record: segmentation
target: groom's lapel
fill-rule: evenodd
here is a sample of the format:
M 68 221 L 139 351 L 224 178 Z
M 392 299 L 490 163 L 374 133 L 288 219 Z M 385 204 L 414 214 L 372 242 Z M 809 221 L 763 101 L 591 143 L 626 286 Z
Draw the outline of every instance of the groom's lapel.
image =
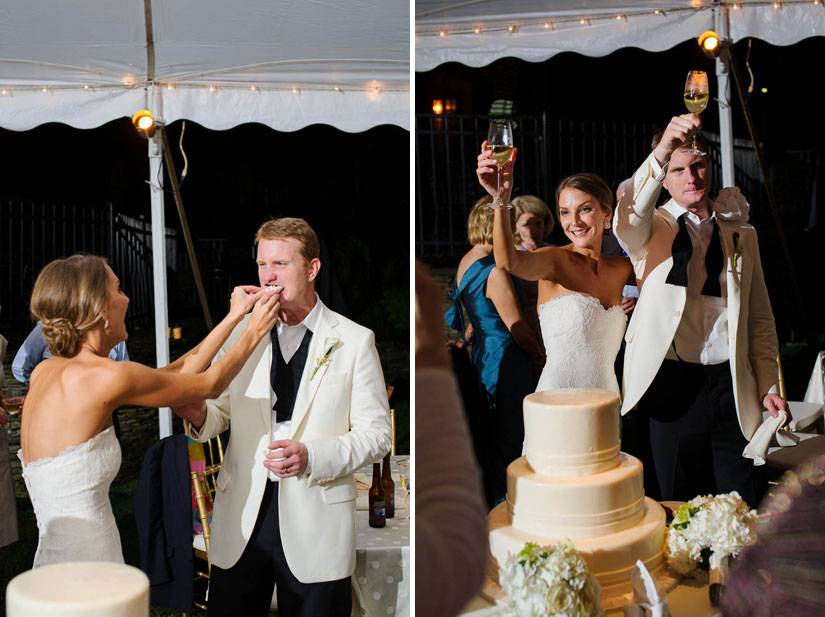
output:
M 329 366 L 329 362 L 319 366 L 317 362 L 327 350 L 325 346 L 329 344 L 330 340 L 339 338 L 335 333 L 337 322 L 336 316 L 321 303 L 320 312 L 307 354 L 307 358 L 295 401 L 290 429 L 290 438 L 295 435 L 309 409 Z M 330 362 L 334 357 L 334 350 L 330 355 Z
M 270 372 L 271 346 L 271 338 L 267 335 L 258 345 L 246 363 L 253 367 L 247 383 L 247 387 L 244 396 L 249 399 L 252 404 L 257 403 L 264 424 L 267 432 L 271 431 Z

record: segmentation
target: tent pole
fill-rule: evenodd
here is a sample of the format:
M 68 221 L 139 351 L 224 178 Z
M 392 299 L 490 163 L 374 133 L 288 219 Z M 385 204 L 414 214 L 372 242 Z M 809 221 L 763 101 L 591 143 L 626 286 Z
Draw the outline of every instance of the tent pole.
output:
M 213 330 L 213 324 L 210 311 L 206 299 L 204 287 L 185 212 L 176 170 L 169 145 L 165 126 L 160 126 L 159 131 L 161 136 L 164 156 L 172 188 L 188 254 L 191 265 L 200 302 L 206 324 L 209 331 Z
M 168 322 L 167 301 L 166 255 L 164 195 L 162 186 L 157 185 L 162 176 L 163 168 L 160 133 L 156 133 L 148 142 L 149 170 L 149 180 L 151 200 L 153 284 L 154 290 L 156 361 L 156 366 L 160 368 L 169 364 Z M 169 406 L 158 409 L 159 439 L 172 435 L 172 415 Z
M 732 124 L 730 72 L 727 65 L 719 55 L 715 61 L 718 91 L 719 126 L 721 151 L 722 187 L 735 187 L 733 139 Z M 720 35 L 720 40 L 729 40 L 729 16 L 727 8 L 721 8 L 722 14 L 715 12 L 716 30 Z

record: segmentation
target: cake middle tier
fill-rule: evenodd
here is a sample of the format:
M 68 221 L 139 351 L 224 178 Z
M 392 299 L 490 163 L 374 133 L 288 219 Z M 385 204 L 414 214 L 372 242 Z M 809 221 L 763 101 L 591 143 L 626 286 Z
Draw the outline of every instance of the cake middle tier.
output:
M 589 538 L 602 536 L 625 530 L 639 523 L 644 517 L 643 467 L 639 460 L 622 452 L 618 465 L 604 472 L 582 477 L 549 477 L 535 472 L 525 457 L 521 457 L 509 465 L 507 471 L 507 508 L 511 515 L 513 527 L 530 534 L 547 537 Z

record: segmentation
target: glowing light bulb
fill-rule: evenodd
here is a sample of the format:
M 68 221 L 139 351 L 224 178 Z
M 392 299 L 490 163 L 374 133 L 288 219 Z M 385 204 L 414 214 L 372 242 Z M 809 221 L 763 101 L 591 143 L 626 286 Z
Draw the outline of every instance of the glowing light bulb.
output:
M 439 36 L 442 37 L 446 37 L 447 33 L 446 30 L 442 30 L 440 31 L 439 32 Z

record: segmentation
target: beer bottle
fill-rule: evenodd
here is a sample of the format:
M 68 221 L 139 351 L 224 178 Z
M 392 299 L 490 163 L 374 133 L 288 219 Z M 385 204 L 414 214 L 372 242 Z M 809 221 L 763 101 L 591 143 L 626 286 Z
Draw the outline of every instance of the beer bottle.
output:
M 381 474 L 380 463 L 373 463 L 373 478 L 371 487 L 369 493 L 369 526 L 379 528 L 386 526 L 385 505 L 385 498 L 383 484 L 381 478 Z
M 388 454 L 383 458 L 382 481 L 385 497 L 385 512 L 386 518 L 394 518 L 394 482 L 391 476 L 390 455 Z

